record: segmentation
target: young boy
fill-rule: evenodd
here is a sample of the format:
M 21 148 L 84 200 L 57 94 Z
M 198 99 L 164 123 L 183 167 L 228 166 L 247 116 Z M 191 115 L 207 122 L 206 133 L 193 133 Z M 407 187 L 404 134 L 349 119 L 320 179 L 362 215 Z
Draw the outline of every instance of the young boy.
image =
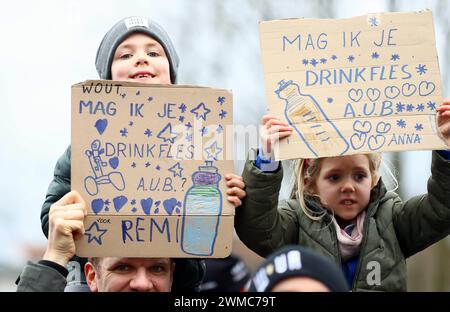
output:
M 106 33 L 98 49 L 95 63 L 97 71 L 101 79 L 107 79 L 127 81 L 135 81 L 156 84 L 176 84 L 179 59 L 174 47 L 168 35 L 161 26 L 144 17 L 129 17 L 118 22 Z M 59 158 L 54 171 L 54 178 L 48 189 L 45 201 L 42 207 L 41 218 L 43 233 L 48 236 L 50 206 L 70 191 L 71 167 L 71 150 L 69 146 L 63 155 Z M 185 268 L 185 270 L 176 270 L 173 280 L 182 281 L 173 285 L 172 289 L 175 291 L 181 289 L 187 291 L 197 289 L 204 275 L 204 264 L 202 260 L 186 259 L 176 259 L 176 266 Z M 226 175 L 228 190 L 228 200 L 236 206 L 241 205 L 241 199 L 245 196 L 244 185 L 241 178 L 233 174 Z M 69 263 L 68 291 L 72 285 L 85 284 L 85 277 L 81 273 L 86 260 L 74 256 L 74 262 Z

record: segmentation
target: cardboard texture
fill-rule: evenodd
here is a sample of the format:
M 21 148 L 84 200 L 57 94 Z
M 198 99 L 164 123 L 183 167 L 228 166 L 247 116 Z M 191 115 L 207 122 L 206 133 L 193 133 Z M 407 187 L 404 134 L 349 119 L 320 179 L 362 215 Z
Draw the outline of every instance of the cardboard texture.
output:
M 437 135 L 435 122 L 436 108 L 442 100 L 440 75 L 436 50 L 432 13 L 428 11 L 409 13 L 381 13 L 340 20 L 324 19 L 294 19 L 260 22 L 261 51 L 265 77 L 266 96 L 270 113 L 278 116 L 290 124 L 295 129 L 290 137 L 281 140 L 274 150 L 276 159 L 309 158 L 373 152 L 438 149 L 447 148 Z
M 232 94 L 228 91 L 202 87 L 155 85 L 100 80 L 85 82 L 72 86 L 72 121 L 71 188 L 80 192 L 88 207 L 88 215 L 85 220 L 85 234 L 81 240 L 76 241 L 77 256 L 174 257 L 225 257 L 231 253 L 234 208 L 226 199 L 226 185 L 224 175 L 233 172 Z

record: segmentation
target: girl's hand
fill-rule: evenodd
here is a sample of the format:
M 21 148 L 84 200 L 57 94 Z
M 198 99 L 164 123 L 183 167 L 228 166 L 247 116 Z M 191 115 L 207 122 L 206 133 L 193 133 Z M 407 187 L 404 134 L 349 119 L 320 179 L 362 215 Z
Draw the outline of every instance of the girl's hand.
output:
M 437 109 L 437 117 L 438 135 L 442 138 L 446 145 L 450 148 L 450 98 L 446 98 Z
M 242 177 L 234 174 L 227 174 L 226 173 L 225 178 L 227 180 L 226 184 L 228 188 L 227 191 L 227 200 L 231 203 L 236 207 L 238 207 L 242 204 L 242 200 L 246 195 L 245 190 L 244 192 L 245 186 L 245 184 Z
M 281 121 L 278 117 L 271 115 L 263 115 L 261 123 L 262 125 L 260 133 L 262 148 L 263 155 L 268 156 L 272 154 L 272 148 L 275 143 L 280 139 L 290 136 L 293 130 L 293 128 L 283 121 Z

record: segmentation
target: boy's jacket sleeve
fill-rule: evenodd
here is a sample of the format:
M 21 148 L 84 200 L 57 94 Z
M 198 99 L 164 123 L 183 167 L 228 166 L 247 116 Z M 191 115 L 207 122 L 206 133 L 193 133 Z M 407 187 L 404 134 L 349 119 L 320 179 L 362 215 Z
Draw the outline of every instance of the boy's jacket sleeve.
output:
M 431 177 L 429 178 L 427 186 L 428 190 L 427 194 L 416 196 L 403 203 L 398 199 L 394 205 L 393 217 L 393 221 L 399 243 L 401 247 L 405 257 L 411 256 L 450 234 L 450 161 L 446 160 L 435 151 L 432 154 Z
M 55 167 L 53 179 L 49 186 L 47 191 L 46 198 L 42 206 L 41 215 L 41 221 L 42 229 L 45 235 L 48 236 L 48 216 L 51 205 L 63 197 L 66 193 L 70 192 L 71 186 L 71 148 L 69 145 L 68 147 L 62 156 L 59 158 Z

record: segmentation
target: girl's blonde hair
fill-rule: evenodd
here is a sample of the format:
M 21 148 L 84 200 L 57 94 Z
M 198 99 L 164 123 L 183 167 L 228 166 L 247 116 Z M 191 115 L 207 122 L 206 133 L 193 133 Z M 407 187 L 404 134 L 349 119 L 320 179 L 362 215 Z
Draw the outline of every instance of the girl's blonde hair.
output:
M 316 158 L 314 159 L 298 159 L 294 161 L 294 176 L 295 180 L 290 197 L 299 200 L 301 208 L 308 217 L 313 220 L 321 220 L 327 213 L 326 208 L 321 211 L 313 211 L 308 208 L 305 203 L 304 196 L 307 195 L 317 199 L 320 203 L 320 197 L 305 185 L 307 180 L 309 186 L 313 185 L 317 178 L 320 171 L 320 163 L 323 158 Z M 369 154 L 365 154 L 369 160 L 369 168 L 372 178 L 372 188 L 377 184 L 380 177 L 379 170 L 381 162 L 381 153 L 371 153 Z

